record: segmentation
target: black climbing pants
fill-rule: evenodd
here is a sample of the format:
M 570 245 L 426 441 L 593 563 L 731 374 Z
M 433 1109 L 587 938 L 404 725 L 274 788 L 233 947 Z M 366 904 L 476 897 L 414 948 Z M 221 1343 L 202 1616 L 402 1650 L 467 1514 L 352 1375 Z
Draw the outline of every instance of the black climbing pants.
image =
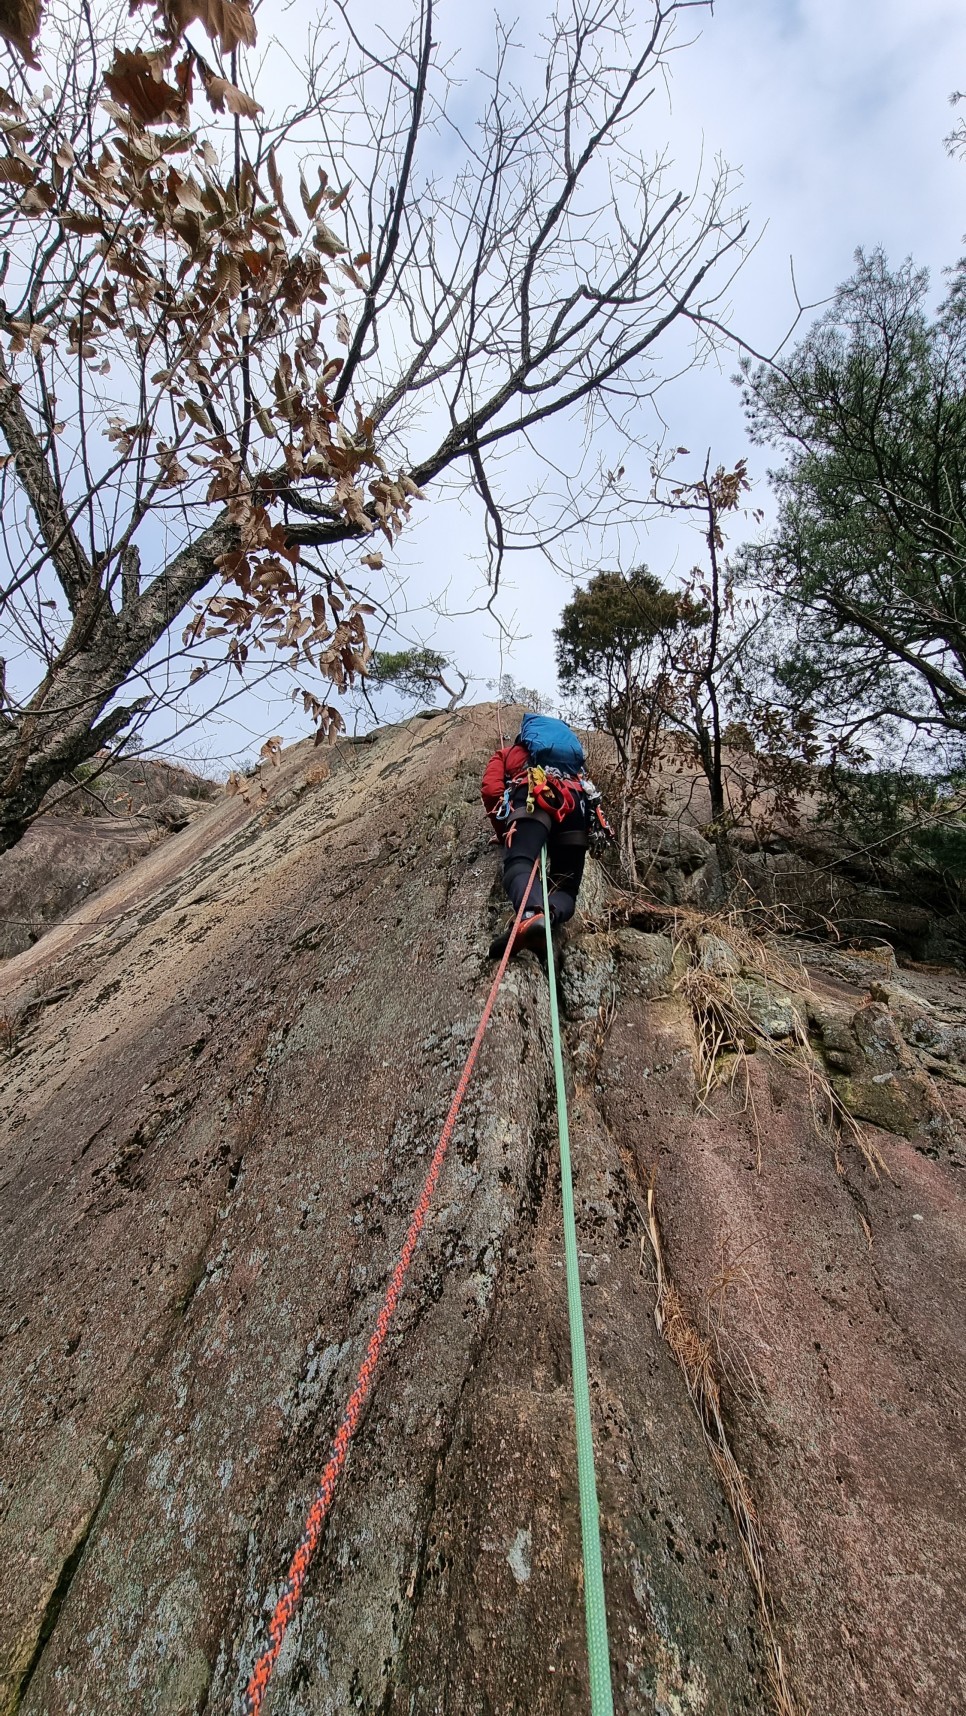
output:
M 516 911 L 527 891 L 527 881 L 534 862 L 543 848 L 547 846 L 548 888 L 552 920 L 561 924 L 573 917 L 582 878 L 588 842 L 588 818 L 586 798 L 578 793 L 575 808 L 559 823 L 537 806 L 529 815 L 526 809 L 527 787 L 522 785 L 514 789 L 511 800 L 511 819 L 504 845 L 503 874 L 504 889 Z M 542 883 L 538 872 L 527 894 L 526 909 L 543 909 Z

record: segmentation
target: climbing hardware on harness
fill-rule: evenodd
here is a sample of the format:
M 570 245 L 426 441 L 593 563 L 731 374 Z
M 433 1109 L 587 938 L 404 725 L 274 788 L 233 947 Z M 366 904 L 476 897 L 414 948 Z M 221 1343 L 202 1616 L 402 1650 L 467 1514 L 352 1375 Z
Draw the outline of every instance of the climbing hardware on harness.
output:
M 592 1716 L 613 1716 L 613 1707 L 590 1404 L 581 1298 L 568 1117 L 557 997 L 545 850 L 540 855 L 546 926 L 547 964 L 558 1119 L 565 1260 L 572 1367 L 584 1581 L 584 1595 Z
M 556 821 L 560 822 L 575 809 L 577 801 L 575 794 L 583 790 L 579 778 L 568 778 L 554 771 L 549 771 L 540 766 L 529 768 L 527 775 L 528 796 L 527 801 L 527 813 L 532 815 L 535 805 L 544 811 Z

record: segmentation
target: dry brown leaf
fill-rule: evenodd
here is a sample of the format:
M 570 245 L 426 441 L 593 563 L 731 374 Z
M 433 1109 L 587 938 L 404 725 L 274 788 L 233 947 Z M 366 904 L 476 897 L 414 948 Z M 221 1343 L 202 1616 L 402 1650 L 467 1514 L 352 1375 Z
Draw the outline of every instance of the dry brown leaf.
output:
M 189 473 L 181 463 L 175 450 L 160 444 L 154 456 L 161 469 L 159 486 L 163 488 L 178 487 L 188 480 Z
M 8 155 L 0 158 L 0 183 L 8 183 L 17 184 L 23 187 L 32 185 L 38 174 L 37 168 L 31 163 L 22 159 L 18 156 Z
M 181 207 L 196 213 L 204 215 L 207 211 L 202 200 L 201 187 L 190 176 L 183 178 L 171 172 L 168 183 L 169 191 L 173 190 L 176 202 Z
M 275 157 L 274 149 L 270 147 L 267 158 L 267 163 L 269 178 L 279 211 L 282 215 L 290 235 L 294 237 L 300 237 L 299 229 L 286 205 L 283 186 Z
M 205 93 L 214 111 L 221 112 L 226 109 L 234 115 L 245 118 L 254 118 L 263 111 L 262 106 L 243 90 L 225 79 L 215 76 L 210 76 L 204 79 Z
M 128 110 L 143 126 L 171 121 L 182 123 L 187 117 L 190 94 L 190 79 L 187 88 L 181 75 L 177 88 L 164 81 L 162 73 L 167 67 L 167 56 L 135 51 L 118 51 L 105 76 L 105 84 L 116 102 Z
M 317 170 L 318 174 L 318 188 L 314 193 L 310 193 L 300 172 L 300 193 L 304 208 L 309 218 L 315 219 L 328 184 L 328 175 L 320 166 Z
M 207 431 L 211 428 L 210 420 L 206 411 L 190 398 L 185 398 L 181 403 L 180 408 L 189 419 L 197 426 Z
M 351 341 L 351 330 L 347 315 L 341 307 L 338 311 L 336 321 L 336 332 L 338 340 L 348 347 Z
M 180 33 L 196 20 L 201 22 L 211 40 L 219 39 L 223 54 L 230 54 L 236 47 L 254 47 L 256 40 L 256 27 L 248 0 L 172 0 L 167 13 Z
M 343 260 L 338 264 L 341 270 L 357 289 L 364 292 L 366 289 L 366 283 L 359 274 L 356 268 Z
M 20 205 L 22 212 L 30 214 L 37 213 L 46 213 L 54 206 L 55 198 L 52 189 L 40 180 L 26 191 Z
M 36 69 L 39 63 L 33 52 L 33 44 L 39 30 L 41 15 L 41 0 L 0 0 L 0 35 L 17 50 L 26 62 Z
M 324 254 L 334 257 L 344 253 L 347 247 L 342 243 L 334 232 L 328 227 L 324 221 L 319 220 L 316 224 L 313 242 L 318 250 Z

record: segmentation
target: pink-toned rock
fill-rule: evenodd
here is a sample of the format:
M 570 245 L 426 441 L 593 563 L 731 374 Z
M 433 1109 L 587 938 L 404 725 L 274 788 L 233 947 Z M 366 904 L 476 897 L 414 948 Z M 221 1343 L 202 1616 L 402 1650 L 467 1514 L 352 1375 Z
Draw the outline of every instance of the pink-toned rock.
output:
M 492 709 L 391 728 L 368 747 L 291 751 L 251 803 L 223 798 L 107 887 L 37 944 L 0 968 L 0 1009 L 23 1020 L 0 1095 L 2 1203 L 0 1626 L 5 1711 L 31 1716 L 228 1716 L 233 1713 L 365 1343 L 487 990 L 486 942 L 505 914 L 474 786 L 495 732 Z M 643 1220 L 652 1175 L 668 1270 L 697 1329 L 710 1333 L 726 1426 L 757 1506 L 775 1627 L 798 1711 L 945 1716 L 966 1697 L 958 1597 L 966 1572 L 960 1467 L 965 1203 L 956 1167 L 889 1133 L 875 1134 L 886 1174 L 817 1127 L 808 1085 L 763 1045 L 741 1076 L 702 1099 L 695 1084 L 694 1024 L 677 983 L 672 940 L 607 929 L 601 912 L 576 926 L 562 960 L 579 1230 L 615 1691 L 618 1716 L 766 1716 L 771 1648 L 725 1491 L 681 1372 L 654 1323 L 655 1285 Z M 577 1501 L 545 974 L 529 954 L 510 969 L 360 1434 L 266 1706 L 287 1716 L 366 1710 L 389 1716 L 573 1715 L 588 1708 Z M 815 998 L 852 1017 L 864 993 L 815 973 Z

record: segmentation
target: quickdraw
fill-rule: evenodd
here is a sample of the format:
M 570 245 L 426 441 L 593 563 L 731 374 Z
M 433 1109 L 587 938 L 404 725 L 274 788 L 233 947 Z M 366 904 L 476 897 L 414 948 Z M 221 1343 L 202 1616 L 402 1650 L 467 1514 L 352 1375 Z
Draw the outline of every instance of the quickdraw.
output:
M 601 804 L 599 802 L 591 806 L 590 826 L 591 846 L 595 852 L 602 851 L 608 846 L 617 844 L 617 837 L 614 830 L 605 815 Z

